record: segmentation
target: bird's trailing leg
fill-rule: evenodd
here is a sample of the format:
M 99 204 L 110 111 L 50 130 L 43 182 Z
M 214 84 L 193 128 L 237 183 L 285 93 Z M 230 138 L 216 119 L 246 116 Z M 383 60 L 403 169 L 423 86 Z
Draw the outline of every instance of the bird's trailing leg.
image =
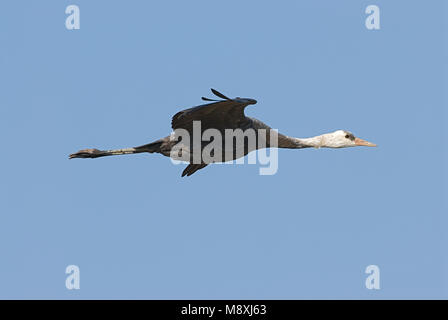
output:
M 120 149 L 110 150 L 86 149 L 81 150 L 75 153 L 69 155 L 69 159 L 76 158 L 95 158 L 107 156 L 117 155 L 132 154 L 148 152 L 148 153 L 161 152 L 161 147 L 166 139 L 170 139 L 167 136 L 166 138 L 158 140 L 154 142 L 144 145 L 137 147 Z
M 132 154 L 141 152 L 145 152 L 144 151 L 140 151 L 135 148 L 125 148 L 127 149 L 105 150 L 106 151 L 95 149 L 85 149 L 69 155 L 69 159 L 76 158 L 95 158 L 99 157 L 115 155 Z

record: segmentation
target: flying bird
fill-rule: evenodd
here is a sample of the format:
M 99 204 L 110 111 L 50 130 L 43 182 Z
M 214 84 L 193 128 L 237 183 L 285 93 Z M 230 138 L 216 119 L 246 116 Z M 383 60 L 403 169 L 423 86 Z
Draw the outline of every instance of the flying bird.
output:
M 183 135 L 173 134 L 150 143 L 138 147 L 110 150 L 85 149 L 69 155 L 69 158 L 95 158 L 107 156 L 142 153 L 158 153 L 168 157 L 185 160 L 189 164 L 182 173 L 182 177 L 191 175 L 213 162 L 223 162 L 240 158 L 257 149 L 274 147 L 291 149 L 316 148 L 342 148 L 360 146 L 375 147 L 375 144 L 356 137 L 350 131 L 340 130 L 308 138 L 297 138 L 283 135 L 257 119 L 245 116 L 244 111 L 246 107 L 257 103 L 255 99 L 237 97 L 232 99 L 211 88 L 212 93 L 220 99 L 201 98 L 208 103 L 180 111 L 172 117 L 171 126 L 175 133 L 180 131 Z M 213 140 L 196 142 L 193 138 L 200 123 L 199 132 L 197 136 L 201 137 L 209 129 L 215 130 L 214 133 L 222 135 L 221 141 L 215 141 L 216 135 Z M 226 136 L 227 130 L 245 132 L 254 131 L 255 143 L 249 143 L 250 134 L 235 144 L 235 136 Z M 215 143 L 216 148 L 210 152 L 211 156 L 217 156 L 208 162 L 203 157 L 195 158 L 195 154 L 202 153 L 209 143 Z M 272 137 L 276 138 L 274 143 Z

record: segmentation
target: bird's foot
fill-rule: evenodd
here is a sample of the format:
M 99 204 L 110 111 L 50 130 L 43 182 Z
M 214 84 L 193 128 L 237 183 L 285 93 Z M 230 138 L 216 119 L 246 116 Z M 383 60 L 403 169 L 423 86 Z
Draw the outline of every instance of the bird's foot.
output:
M 69 155 L 69 159 L 78 158 L 95 158 L 101 156 L 103 152 L 97 149 L 84 149 Z

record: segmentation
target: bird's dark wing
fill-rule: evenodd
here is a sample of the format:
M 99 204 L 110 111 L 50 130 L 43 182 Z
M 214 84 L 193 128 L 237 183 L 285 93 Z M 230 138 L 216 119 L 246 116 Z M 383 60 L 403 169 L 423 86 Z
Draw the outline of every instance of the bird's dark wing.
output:
M 182 177 L 187 176 L 189 176 L 193 174 L 197 171 L 207 166 L 208 165 L 204 163 L 202 164 L 190 164 L 186 167 L 182 173 Z
M 216 95 L 227 100 L 224 100 L 198 106 L 181 111 L 174 115 L 172 119 L 172 128 L 173 130 L 181 128 L 187 130 L 191 135 L 193 130 L 193 121 L 201 121 L 201 131 L 212 128 L 222 131 L 225 129 L 235 129 L 241 126 L 241 123 L 247 121 L 247 119 L 244 114 L 244 110 L 247 105 L 255 103 L 255 100 L 245 99 L 230 99 L 215 90 L 212 90 Z M 205 100 L 210 101 L 212 99 L 202 98 Z

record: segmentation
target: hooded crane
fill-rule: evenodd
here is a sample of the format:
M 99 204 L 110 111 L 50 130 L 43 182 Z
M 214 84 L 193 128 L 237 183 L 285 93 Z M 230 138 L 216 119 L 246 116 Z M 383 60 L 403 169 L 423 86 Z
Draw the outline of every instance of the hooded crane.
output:
M 342 148 L 358 146 L 364 146 L 375 147 L 375 144 L 356 137 L 350 131 L 340 130 L 308 138 L 300 138 L 290 137 L 277 132 L 259 120 L 245 116 L 244 111 L 246 107 L 258 103 L 254 99 L 238 97 L 231 99 L 211 88 L 212 93 L 222 100 L 210 99 L 202 96 L 202 100 L 211 102 L 178 112 L 172 118 L 171 126 L 174 131 L 171 135 L 150 143 L 138 147 L 112 150 L 84 149 L 70 155 L 69 158 L 95 158 L 107 156 L 140 153 L 158 153 L 171 158 L 186 160 L 189 164 L 182 173 L 182 177 L 189 176 L 213 162 L 221 162 L 238 159 L 257 149 L 274 147 L 291 149 L 316 148 Z M 202 152 L 209 142 L 205 141 L 199 141 L 200 149 L 193 139 L 196 128 L 195 123 L 200 123 L 200 132 L 197 136 L 202 137 L 204 132 L 208 129 L 218 130 L 222 137 L 220 147 L 210 153 L 212 157 L 220 148 L 220 156 L 210 161 L 206 161 L 203 157 L 198 161 L 194 161 L 194 155 Z M 253 130 L 256 143 L 249 143 L 247 138 L 235 144 L 234 136 L 230 136 L 232 144 L 226 144 L 226 133 L 229 129 L 233 131 L 238 130 L 245 132 Z M 189 140 L 174 134 L 182 129 L 189 135 Z M 276 144 L 272 144 L 271 135 L 277 136 Z M 265 139 L 260 133 L 265 133 Z

